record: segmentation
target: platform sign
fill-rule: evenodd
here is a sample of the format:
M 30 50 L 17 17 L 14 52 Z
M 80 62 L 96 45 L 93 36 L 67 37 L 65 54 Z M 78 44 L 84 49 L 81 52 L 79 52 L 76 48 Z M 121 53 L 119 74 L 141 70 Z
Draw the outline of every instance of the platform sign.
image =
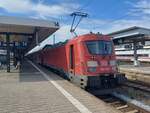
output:
M 7 54 L 7 50 L 0 49 L 0 54 L 6 55 Z
M 14 46 L 19 46 L 19 42 L 14 42 Z
M 21 46 L 22 45 L 24 47 L 28 46 L 27 45 L 27 42 L 22 42 Z
M 27 42 L 10 42 L 9 45 L 10 43 L 10 47 L 25 48 L 27 47 Z M 7 43 L 2 41 L 0 41 L 0 47 L 6 47 L 7 45 Z

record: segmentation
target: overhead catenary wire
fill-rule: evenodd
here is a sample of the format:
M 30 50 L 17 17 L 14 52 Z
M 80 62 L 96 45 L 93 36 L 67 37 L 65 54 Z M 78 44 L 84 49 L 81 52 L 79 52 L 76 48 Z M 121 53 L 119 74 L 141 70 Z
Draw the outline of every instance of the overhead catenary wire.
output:
M 71 8 L 69 9 L 73 11 L 71 12 L 79 12 L 90 6 L 94 1 L 95 0 L 89 0 L 84 4 L 86 5 L 83 5 L 77 8 Z M 58 20 L 64 21 L 68 21 L 70 19 L 64 20 L 66 19 L 63 19 L 62 15 L 61 18 Z M 68 13 L 64 16 L 69 16 L 71 14 L 69 13 Z

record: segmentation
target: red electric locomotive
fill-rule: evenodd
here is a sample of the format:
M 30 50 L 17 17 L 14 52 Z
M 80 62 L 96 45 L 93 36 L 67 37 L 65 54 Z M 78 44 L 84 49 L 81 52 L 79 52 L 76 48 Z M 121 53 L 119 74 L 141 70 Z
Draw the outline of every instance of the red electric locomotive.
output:
M 116 58 L 114 50 L 113 43 L 110 37 L 108 36 L 103 35 L 99 34 L 88 34 L 80 36 L 79 36 L 63 43 L 59 43 L 48 47 L 39 52 L 39 63 L 45 66 L 49 67 L 58 71 L 62 73 L 71 81 L 79 86 L 83 88 L 108 88 L 114 86 L 117 84 L 124 82 L 126 79 L 124 75 L 125 74 L 118 73 L 116 62 Z

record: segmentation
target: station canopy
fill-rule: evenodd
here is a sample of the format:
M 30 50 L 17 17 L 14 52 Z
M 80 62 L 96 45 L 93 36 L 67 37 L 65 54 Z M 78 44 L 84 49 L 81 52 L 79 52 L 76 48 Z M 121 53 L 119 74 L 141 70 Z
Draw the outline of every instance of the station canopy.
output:
M 150 39 L 150 29 L 141 27 L 134 26 L 126 29 L 123 29 L 118 31 L 107 34 L 108 35 L 112 37 L 113 41 L 115 44 L 115 45 L 119 44 L 132 43 L 136 41 L 136 42 L 149 41 Z
M 10 36 L 12 41 L 20 40 L 18 41 L 20 41 L 27 38 L 30 38 L 30 42 L 31 40 L 29 47 L 32 43 L 32 48 L 30 47 L 31 50 L 34 46 L 36 46 L 35 42 L 36 42 L 38 38 L 38 40 L 39 44 L 41 42 L 56 31 L 57 30 L 59 29 L 59 25 L 58 22 L 51 21 L 47 20 L 41 20 L 28 18 L 16 17 L 4 16 L 0 16 L 0 36 L 2 41 L 2 37 L 9 33 Z
M 126 29 L 121 30 L 108 34 L 108 35 L 112 37 L 112 39 L 115 45 L 127 44 L 126 48 L 131 49 L 133 49 L 134 60 L 134 64 L 135 66 L 139 66 L 140 64 L 140 62 L 138 60 L 138 55 L 137 51 L 138 49 L 142 49 L 145 44 L 145 43 L 150 41 L 150 29 L 141 27 L 133 26 L 135 27 L 131 27 Z

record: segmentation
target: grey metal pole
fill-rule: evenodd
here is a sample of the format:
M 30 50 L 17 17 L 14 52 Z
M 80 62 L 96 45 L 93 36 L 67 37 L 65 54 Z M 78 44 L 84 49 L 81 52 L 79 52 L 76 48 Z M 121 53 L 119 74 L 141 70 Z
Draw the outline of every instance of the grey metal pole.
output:
M 7 49 L 7 72 L 10 72 L 10 34 L 7 33 L 6 35 L 6 39 Z
M 137 42 L 135 42 L 133 43 L 134 55 L 134 66 L 138 66 L 139 64 L 138 60 L 137 47 Z
M 40 45 L 39 42 L 39 37 L 38 30 L 35 31 L 35 38 L 37 47 L 38 46 Z
M 55 35 L 53 35 L 53 44 L 55 44 Z

